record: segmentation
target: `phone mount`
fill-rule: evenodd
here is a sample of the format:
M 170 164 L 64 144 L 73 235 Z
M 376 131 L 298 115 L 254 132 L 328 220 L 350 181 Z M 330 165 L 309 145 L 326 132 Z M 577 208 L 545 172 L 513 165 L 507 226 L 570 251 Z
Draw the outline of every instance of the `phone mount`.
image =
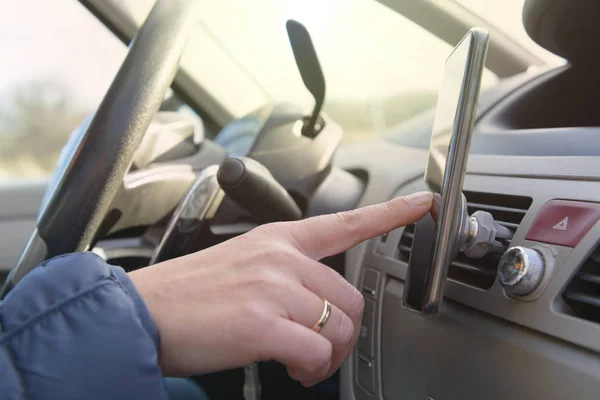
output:
M 460 221 L 460 226 L 457 238 L 456 255 L 460 250 L 468 257 L 474 259 L 482 258 L 488 254 L 501 254 L 505 252 L 508 247 L 508 243 L 514 234 L 511 230 L 496 222 L 490 213 L 483 211 L 477 211 L 470 216 L 468 214 L 466 204 L 466 199 L 463 193 Z
M 417 222 L 402 300 L 403 307 L 427 315 L 437 315 L 442 304 L 444 288 L 450 265 L 461 251 L 469 258 L 481 258 L 490 253 L 500 253 L 507 249 L 507 242 L 513 235 L 512 231 L 494 221 L 493 215 L 479 210 L 469 217 L 466 198 L 462 192 L 479 95 L 489 40 L 488 32 L 479 28 L 473 28 L 459 42 L 446 61 L 444 76 L 436 108 L 427 166 L 425 173 L 425 182 L 435 195 L 430 215 Z
M 438 314 L 443 295 L 443 287 L 446 281 L 450 264 L 456 259 L 460 252 L 473 259 L 480 259 L 489 254 L 501 254 L 508 248 L 508 244 L 513 235 L 511 230 L 496 222 L 490 213 L 482 211 L 477 211 L 468 216 L 466 197 L 461 192 L 461 202 L 457 225 L 453 228 L 447 227 L 441 228 L 449 230 L 446 235 L 438 235 L 437 226 L 440 198 L 439 194 L 434 194 L 434 203 L 431 213 L 416 223 L 411 254 L 408 267 L 402 305 L 409 310 L 420 313 L 426 316 L 434 316 Z M 442 236 L 452 238 L 447 246 L 448 251 L 441 253 L 435 251 L 435 238 Z M 438 256 L 441 262 L 433 262 Z

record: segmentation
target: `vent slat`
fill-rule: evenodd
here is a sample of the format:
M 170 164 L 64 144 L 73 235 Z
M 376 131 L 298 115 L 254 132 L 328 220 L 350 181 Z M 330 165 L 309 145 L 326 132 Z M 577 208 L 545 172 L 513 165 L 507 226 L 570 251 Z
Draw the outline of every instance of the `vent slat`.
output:
M 402 236 L 404 237 L 402 238 L 406 238 L 412 240 L 414 237 L 414 232 L 410 231 L 405 231 Z
M 597 246 L 589 257 L 584 261 L 579 270 L 573 278 L 567 285 L 562 295 L 562 297 L 568 306 L 565 312 L 578 318 L 598 323 L 600 323 L 600 246 Z
M 488 269 L 482 268 L 462 262 L 458 261 L 456 261 L 451 263 L 451 267 L 457 268 L 471 272 L 483 275 L 490 277 L 495 278 L 496 274 L 496 272 L 497 271 Z
M 410 253 L 411 251 L 411 246 L 404 245 L 400 244 L 398 248 L 401 252 Z
M 567 299 L 574 302 L 580 303 L 600 309 L 600 298 L 595 296 L 590 295 L 581 293 L 568 291 L 569 292 L 565 292 L 563 296 Z
M 512 230 L 516 231 L 530 206 L 532 202 L 532 198 L 499 194 L 471 192 L 465 192 L 469 214 L 479 210 L 489 212 L 498 223 Z M 493 254 L 477 260 L 472 260 L 462 254 L 450 266 L 448 279 L 483 289 L 489 289 L 493 284 L 495 280 L 499 256 Z M 404 262 L 408 262 L 410 258 L 410 253 L 414 236 L 414 225 L 410 225 L 405 228 L 398 246 L 399 259 Z
M 520 209 L 507 207 L 499 206 L 484 204 L 468 202 L 468 206 L 476 209 L 485 211 L 489 212 L 493 214 L 494 211 L 511 213 L 525 215 L 528 209 Z
M 600 276 L 595 274 L 587 273 L 583 273 L 583 272 L 576 275 L 576 278 L 583 281 L 593 284 L 600 285 Z
M 600 251 L 596 252 L 594 252 L 588 259 L 586 262 L 587 263 L 592 263 L 598 265 L 600 265 Z M 599 268 L 595 270 L 600 272 L 600 268 Z
M 508 222 L 502 221 L 495 221 L 497 222 L 501 225 L 506 227 L 514 231 L 519 227 L 519 224 L 515 223 Z

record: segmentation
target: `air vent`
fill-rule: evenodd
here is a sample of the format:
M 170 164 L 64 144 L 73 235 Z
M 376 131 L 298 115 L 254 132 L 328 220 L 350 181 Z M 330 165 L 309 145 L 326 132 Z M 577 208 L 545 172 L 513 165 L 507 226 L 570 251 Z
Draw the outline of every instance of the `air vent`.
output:
M 474 192 L 464 192 L 468 205 L 468 211 L 470 215 L 476 211 L 481 210 L 491 213 L 496 221 L 512 230 L 516 231 L 532 202 L 532 198 L 526 197 Z M 451 264 L 449 272 L 449 279 L 482 289 L 489 289 L 494 282 L 498 263 L 501 255 L 490 255 L 478 260 L 470 259 L 461 253 L 455 262 Z M 409 261 L 415 229 L 414 225 L 410 225 L 405 228 L 398 247 L 399 259 L 404 262 Z
M 398 244 L 399 258 L 402 262 L 408 263 L 412 246 L 415 228 L 414 224 L 406 226 L 401 237 L 400 243 Z
M 568 285 L 563 294 L 563 298 L 568 306 L 566 312 L 571 315 L 594 322 L 600 323 L 600 246 L 598 246 L 588 258 Z

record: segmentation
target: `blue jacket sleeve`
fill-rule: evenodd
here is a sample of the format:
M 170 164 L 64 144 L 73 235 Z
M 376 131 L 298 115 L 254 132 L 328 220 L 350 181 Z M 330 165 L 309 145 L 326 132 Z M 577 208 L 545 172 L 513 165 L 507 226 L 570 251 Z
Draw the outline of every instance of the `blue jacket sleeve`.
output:
M 0 391 L 2 399 L 112 399 L 167 399 L 164 380 L 158 362 L 159 337 L 146 306 L 128 276 L 121 268 L 108 265 L 99 257 L 92 253 L 77 253 L 54 258 L 35 269 L 19 282 L 0 304 Z

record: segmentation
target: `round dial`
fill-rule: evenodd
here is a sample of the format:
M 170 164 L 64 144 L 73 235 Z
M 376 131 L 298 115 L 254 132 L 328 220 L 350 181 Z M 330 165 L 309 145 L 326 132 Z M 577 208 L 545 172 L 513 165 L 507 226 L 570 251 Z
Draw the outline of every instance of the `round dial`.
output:
M 544 272 L 544 260 L 542 255 L 536 250 L 520 246 L 516 246 L 508 249 L 501 258 L 498 269 L 498 279 L 506 291 L 512 294 L 521 296 L 529 294 L 535 290 L 542 280 Z

